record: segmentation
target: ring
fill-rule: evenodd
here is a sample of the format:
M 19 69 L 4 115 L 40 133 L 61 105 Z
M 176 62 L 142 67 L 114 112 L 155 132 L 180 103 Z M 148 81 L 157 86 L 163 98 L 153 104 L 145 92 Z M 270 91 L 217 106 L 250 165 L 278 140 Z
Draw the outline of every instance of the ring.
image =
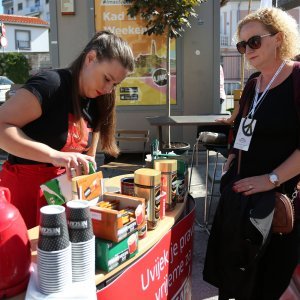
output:
M 253 186 L 251 185 L 249 185 L 249 190 L 253 189 Z

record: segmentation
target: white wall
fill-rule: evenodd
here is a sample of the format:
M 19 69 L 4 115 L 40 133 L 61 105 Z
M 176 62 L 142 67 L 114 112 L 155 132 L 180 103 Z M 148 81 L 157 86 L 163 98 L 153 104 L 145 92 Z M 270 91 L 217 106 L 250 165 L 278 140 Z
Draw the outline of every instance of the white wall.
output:
M 17 25 L 9 24 L 5 23 L 6 29 L 6 36 L 8 40 L 8 46 L 5 48 L 1 48 L 1 52 L 16 52 L 18 51 L 15 46 L 15 30 L 27 30 L 31 31 L 31 48 L 30 50 L 26 50 L 22 49 L 21 52 L 49 52 L 49 43 L 48 28 L 42 27 L 33 27 L 21 25 Z

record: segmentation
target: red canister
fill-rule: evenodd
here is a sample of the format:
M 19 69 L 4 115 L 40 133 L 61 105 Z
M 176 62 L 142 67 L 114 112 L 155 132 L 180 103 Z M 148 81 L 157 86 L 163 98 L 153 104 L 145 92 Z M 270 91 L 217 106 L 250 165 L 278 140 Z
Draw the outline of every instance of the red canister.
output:
M 121 179 L 121 193 L 126 195 L 133 196 L 134 196 L 134 177 L 126 177 Z
M 17 208 L 10 203 L 10 193 L 8 189 L 0 186 L 0 279 L 0 299 L 14 296 L 26 290 L 30 275 L 31 251 L 30 246 L 30 242 L 28 238 L 27 228 L 23 219 Z

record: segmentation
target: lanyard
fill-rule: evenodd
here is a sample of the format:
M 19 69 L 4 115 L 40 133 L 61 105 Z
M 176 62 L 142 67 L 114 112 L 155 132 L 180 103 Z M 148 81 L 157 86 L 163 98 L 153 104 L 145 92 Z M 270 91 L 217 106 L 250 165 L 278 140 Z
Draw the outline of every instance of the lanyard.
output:
M 285 66 L 286 62 L 284 60 L 275 73 L 264 91 L 260 97 L 258 98 L 260 86 L 260 83 L 261 79 L 258 80 L 255 89 L 255 94 L 251 109 L 246 117 L 247 118 L 253 118 L 254 113 L 255 113 L 259 106 L 261 104 L 269 90 L 272 84 L 283 68 Z

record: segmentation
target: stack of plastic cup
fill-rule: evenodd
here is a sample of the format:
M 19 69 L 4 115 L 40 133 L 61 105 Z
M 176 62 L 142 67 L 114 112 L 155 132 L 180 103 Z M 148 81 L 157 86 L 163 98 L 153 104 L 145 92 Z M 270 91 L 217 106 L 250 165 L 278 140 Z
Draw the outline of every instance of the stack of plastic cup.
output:
M 65 209 L 63 206 L 49 205 L 41 208 L 40 213 L 40 227 L 37 251 L 37 257 L 38 285 L 41 292 L 45 294 L 50 294 L 63 291 L 68 285 L 72 283 L 71 247 L 69 239 L 68 229 L 66 220 Z
M 72 255 L 72 278 L 73 282 L 76 282 L 89 280 L 95 276 L 95 237 L 93 233 L 91 218 L 88 201 L 80 200 L 73 200 L 68 202 L 66 210 L 70 241 L 71 241 Z

